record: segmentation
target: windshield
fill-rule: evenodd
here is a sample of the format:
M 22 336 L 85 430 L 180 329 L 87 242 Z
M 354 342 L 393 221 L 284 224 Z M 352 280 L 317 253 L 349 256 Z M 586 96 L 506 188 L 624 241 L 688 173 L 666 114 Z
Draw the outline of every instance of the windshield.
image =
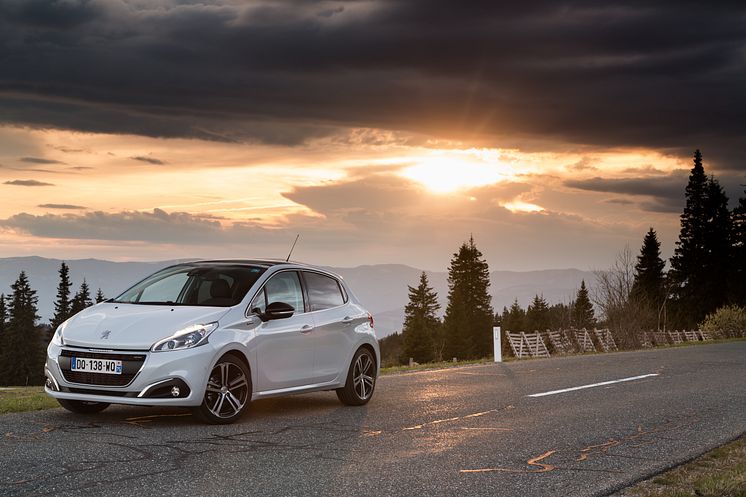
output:
M 240 302 L 265 269 L 261 267 L 236 265 L 193 265 L 187 264 L 166 268 L 152 275 L 119 295 L 113 302 L 138 304 L 163 305 L 208 306 L 228 307 L 236 305 Z

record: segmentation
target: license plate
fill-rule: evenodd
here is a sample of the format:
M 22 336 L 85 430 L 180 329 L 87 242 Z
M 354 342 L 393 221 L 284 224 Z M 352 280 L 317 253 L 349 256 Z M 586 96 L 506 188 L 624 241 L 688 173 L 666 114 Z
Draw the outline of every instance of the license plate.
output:
M 73 371 L 122 375 L 122 361 L 118 360 L 83 358 L 71 357 L 71 370 Z

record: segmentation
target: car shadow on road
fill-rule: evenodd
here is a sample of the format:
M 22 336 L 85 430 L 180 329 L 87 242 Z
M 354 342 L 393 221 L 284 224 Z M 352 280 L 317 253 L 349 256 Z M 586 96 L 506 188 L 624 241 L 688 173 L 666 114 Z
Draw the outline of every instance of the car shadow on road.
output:
M 70 424 L 85 422 L 93 422 L 102 425 L 123 423 L 142 426 L 167 425 L 171 426 L 184 425 L 200 425 L 209 426 L 192 413 L 191 409 L 175 407 L 151 407 L 114 405 L 99 414 L 82 416 L 60 409 L 52 414 L 55 422 Z M 246 412 L 234 425 L 239 425 L 283 418 L 292 418 L 300 415 L 307 419 L 315 417 L 320 414 L 327 415 L 332 410 L 346 410 L 333 393 L 322 392 L 322 393 L 299 395 L 257 400 L 252 402 Z

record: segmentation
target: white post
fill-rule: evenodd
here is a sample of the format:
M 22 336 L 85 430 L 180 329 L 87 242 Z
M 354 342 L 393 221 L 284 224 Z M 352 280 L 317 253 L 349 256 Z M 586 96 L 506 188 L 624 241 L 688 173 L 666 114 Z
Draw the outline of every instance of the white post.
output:
M 493 327 L 494 356 L 494 362 L 502 362 L 501 347 L 501 327 Z

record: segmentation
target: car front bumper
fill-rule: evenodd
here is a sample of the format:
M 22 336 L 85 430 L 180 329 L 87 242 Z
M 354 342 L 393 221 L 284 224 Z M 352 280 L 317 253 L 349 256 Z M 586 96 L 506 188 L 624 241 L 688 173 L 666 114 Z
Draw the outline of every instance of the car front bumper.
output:
M 204 345 L 189 349 L 165 352 L 121 351 L 110 351 L 114 353 L 136 353 L 146 356 L 141 367 L 129 384 L 122 386 L 101 385 L 68 381 L 63 374 L 59 356 L 63 350 L 91 352 L 91 349 L 50 344 L 48 348 L 45 370 L 47 381 L 45 391 L 51 396 L 59 399 L 147 406 L 197 406 L 201 404 L 215 351 L 209 342 Z M 171 385 L 181 386 L 178 397 L 171 395 Z M 163 395 L 152 397 L 153 394 L 163 391 Z M 185 396 L 185 384 L 188 392 Z

